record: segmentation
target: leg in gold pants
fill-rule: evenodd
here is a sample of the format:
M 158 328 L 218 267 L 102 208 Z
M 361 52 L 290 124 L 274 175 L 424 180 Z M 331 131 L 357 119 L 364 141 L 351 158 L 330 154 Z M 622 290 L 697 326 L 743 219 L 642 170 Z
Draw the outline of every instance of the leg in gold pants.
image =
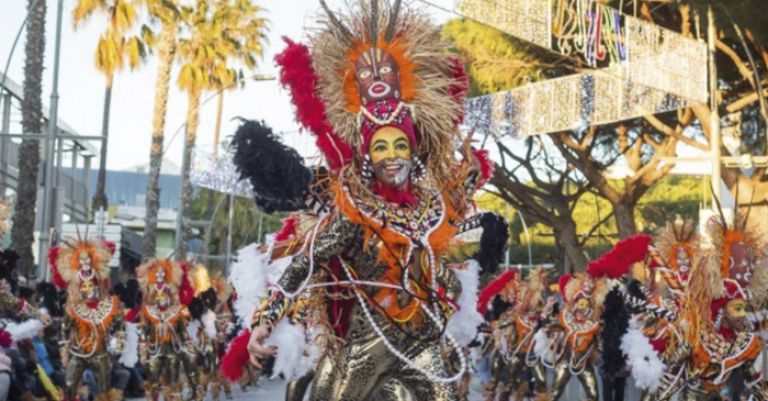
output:
M 566 359 L 558 363 L 555 367 L 555 374 L 552 393 L 552 400 L 558 401 L 563 393 L 571 377 L 571 372 L 569 367 L 569 363 Z M 598 395 L 596 375 L 592 366 L 587 366 L 581 374 L 577 377 L 585 392 L 587 401 L 598 401 Z
M 71 356 L 67 368 L 65 375 L 66 393 L 67 399 L 72 400 L 77 396 L 78 389 L 84 372 L 86 368 L 91 368 L 95 378 L 99 394 L 108 392 L 111 388 L 111 361 L 108 353 L 98 353 L 88 358 L 84 358 L 76 356 Z

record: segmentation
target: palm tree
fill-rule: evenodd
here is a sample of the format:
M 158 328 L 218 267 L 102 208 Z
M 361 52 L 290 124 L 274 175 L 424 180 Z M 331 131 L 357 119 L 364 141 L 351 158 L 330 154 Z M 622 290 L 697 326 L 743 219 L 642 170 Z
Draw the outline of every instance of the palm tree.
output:
M 205 90 L 223 90 L 234 86 L 242 80 L 243 72 L 229 65 L 231 61 L 240 64 L 251 70 L 255 68 L 257 58 L 262 55 L 266 36 L 266 20 L 259 16 L 262 8 L 246 0 L 198 0 L 195 7 L 182 7 L 182 18 L 188 26 L 187 36 L 179 40 L 179 55 L 183 62 L 178 79 L 178 85 L 188 94 L 188 107 L 182 169 L 182 186 L 179 216 L 181 220 L 181 230 L 176 253 L 179 258 L 186 259 L 186 245 L 190 230 L 184 219 L 184 211 L 189 209 L 192 198 L 192 188 L 189 179 L 191 164 L 191 155 L 195 144 L 199 119 L 199 111 L 201 95 Z
M 37 197 L 38 181 L 38 173 L 40 161 L 40 148 L 39 141 L 35 139 L 24 139 L 21 144 L 19 151 L 19 176 L 16 201 L 11 236 L 13 247 L 20 257 L 19 264 L 20 271 L 28 277 L 34 270 L 34 260 L 32 249 L 34 238 L 35 209 Z M 24 77 L 23 87 L 24 95 L 22 102 L 22 127 L 24 133 L 42 133 L 42 79 L 45 45 L 46 0 L 28 0 L 28 9 L 29 15 L 26 34 Z
M 156 40 L 149 27 L 145 26 L 142 30 L 148 39 L 147 44 L 158 53 L 158 67 L 156 79 L 153 117 L 152 124 L 152 134 L 146 203 L 146 210 L 145 227 L 143 239 L 143 253 L 145 257 L 156 256 L 156 232 L 158 221 L 159 204 L 160 194 L 159 181 L 163 155 L 163 147 L 169 89 L 170 89 L 171 71 L 175 58 L 179 23 L 176 5 L 177 0 L 147 0 L 149 15 L 161 22 L 161 30 Z
M 73 22 L 76 28 L 86 22 L 93 14 L 98 13 L 104 14 L 108 21 L 107 27 L 99 39 L 95 54 L 95 67 L 105 75 L 106 81 L 102 123 L 102 132 L 103 140 L 101 145 L 100 164 L 96 190 L 93 197 L 92 206 L 93 211 L 107 208 L 108 202 L 105 192 L 106 164 L 110 111 L 114 74 L 125 66 L 126 62 L 131 69 L 137 68 L 146 55 L 144 43 L 140 36 L 130 35 L 129 31 L 134 27 L 137 18 L 137 5 L 135 0 L 78 0 L 73 13 Z

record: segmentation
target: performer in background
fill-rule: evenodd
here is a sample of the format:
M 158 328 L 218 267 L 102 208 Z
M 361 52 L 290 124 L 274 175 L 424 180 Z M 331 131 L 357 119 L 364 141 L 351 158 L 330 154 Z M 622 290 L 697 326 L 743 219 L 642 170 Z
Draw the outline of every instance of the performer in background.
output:
M 191 388 L 197 399 L 201 399 L 201 391 L 204 397 L 205 389 L 200 386 L 197 377 L 197 371 L 193 365 L 194 347 L 187 331 L 188 320 L 186 306 L 181 302 L 181 298 L 194 294 L 187 276 L 187 270 L 182 264 L 165 259 L 152 259 L 137 268 L 137 274 L 144 296 L 144 301 L 141 312 L 139 353 L 142 364 L 147 367 L 148 375 L 145 385 L 147 401 L 157 401 L 160 394 L 168 401 L 181 401 L 183 386 L 181 374 L 186 374 Z
M 61 356 L 66 369 L 66 400 L 74 400 L 77 396 L 86 368 L 93 372 L 98 392 L 94 396 L 98 401 L 117 400 L 122 399 L 122 393 L 111 390 L 111 356 L 108 348 L 112 335 L 121 342 L 125 339 L 120 298 L 110 295 L 109 262 L 114 251 L 114 244 L 77 238 L 63 241 L 62 245 L 52 248 L 49 255 L 53 272 L 54 283 L 61 288 L 67 290 L 66 313 L 62 328 L 65 338 L 62 342 Z M 121 350 L 124 344 L 116 344 L 117 351 Z

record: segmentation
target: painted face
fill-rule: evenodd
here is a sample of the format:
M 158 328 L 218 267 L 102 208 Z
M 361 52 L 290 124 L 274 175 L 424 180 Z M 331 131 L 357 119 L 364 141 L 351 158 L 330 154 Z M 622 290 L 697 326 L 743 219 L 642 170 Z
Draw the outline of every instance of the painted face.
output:
M 81 281 L 79 289 L 82 299 L 88 301 L 95 300 L 99 298 L 99 291 L 96 285 L 92 280 Z
M 683 247 L 677 249 L 675 257 L 676 262 L 681 273 L 688 273 L 691 265 L 690 256 L 685 248 L 681 248 Z
M 577 301 L 576 306 L 577 311 L 581 312 L 585 312 L 591 309 L 591 303 L 588 299 L 584 298 L 582 298 Z
M 358 90 L 363 104 L 381 100 L 392 99 L 400 100 L 401 96 L 401 87 L 398 67 L 394 59 L 389 53 L 384 50 L 376 48 L 372 48 L 360 55 L 354 65 Z
M 411 148 L 407 136 L 400 129 L 388 126 L 380 129 L 375 133 L 371 139 L 368 151 L 374 167 L 374 172 L 377 180 L 389 186 L 401 189 L 407 185 L 412 162 Z
M 738 282 L 741 286 L 745 288 L 748 286 L 753 274 L 756 258 L 754 249 L 748 245 L 742 242 L 737 242 L 731 245 L 730 254 L 730 277 Z
M 748 307 L 747 302 L 743 299 L 735 299 L 728 302 L 725 307 L 725 314 L 723 322 L 725 327 L 727 327 L 736 331 L 747 331 L 750 325 L 747 316 Z
M 166 275 L 165 269 L 161 268 L 162 269 L 158 269 L 156 275 L 156 281 L 158 284 L 162 284 L 165 283 Z
M 78 256 L 78 262 L 80 269 L 79 268 L 80 276 L 81 280 L 85 281 L 86 280 L 90 280 L 93 276 L 94 273 L 92 267 L 92 261 L 89 254 L 83 250 Z

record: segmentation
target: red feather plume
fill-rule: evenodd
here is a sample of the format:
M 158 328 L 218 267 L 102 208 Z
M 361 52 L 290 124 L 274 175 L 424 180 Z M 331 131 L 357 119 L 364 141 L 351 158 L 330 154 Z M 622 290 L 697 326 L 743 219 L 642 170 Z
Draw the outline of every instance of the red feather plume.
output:
M 639 234 L 634 236 L 626 238 L 620 241 L 610 250 L 597 259 L 589 263 L 587 269 L 587 273 L 591 276 L 596 278 L 605 277 L 616 279 L 628 274 L 631 266 L 635 263 L 645 260 L 649 252 L 649 246 L 652 240 L 650 236 L 643 234 Z
M 485 315 L 487 311 L 489 301 L 491 301 L 495 295 L 502 291 L 510 281 L 514 280 L 517 276 L 517 270 L 508 270 L 484 287 L 481 291 L 478 298 L 477 310 L 481 315 Z
M 564 302 L 567 301 L 566 292 L 566 287 L 567 285 L 573 277 L 573 276 L 569 274 L 565 274 L 561 276 L 560 276 L 558 280 L 558 285 L 561 296 Z
M 194 287 L 193 287 L 189 278 L 189 273 L 190 267 L 188 263 L 182 261 L 181 266 L 183 273 L 182 278 L 179 290 L 179 296 L 180 302 L 184 305 L 189 305 L 192 301 L 194 297 L 195 293 Z
M 102 241 L 102 244 L 109 250 L 111 255 L 114 255 L 116 250 L 116 245 L 114 242 L 108 241 Z
M 459 58 L 453 57 L 451 60 L 451 65 L 453 78 L 456 80 L 456 85 L 454 85 L 449 89 L 450 94 L 462 108 L 462 112 L 458 117 L 456 123 L 460 125 L 463 121 L 463 106 L 464 98 L 469 88 L 469 80 L 463 64 Z
M 275 241 L 285 241 L 293 237 L 296 233 L 296 217 L 292 216 L 287 218 L 282 221 L 282 228 L 280 232 L 276 234 Z
M 231 341 L 229 348 L 224 356 L 222 357 L 220 370 L 222 375 L 232 382 L 238 381 L 243 375 L 243 368 L 249 361 L 249 354 L 247 348 L 251 332 L 246 330 Z
M 325 156 L 330 169 L 337 170 L 345 165 L 352 159 L 353 153 L 352 148 L 336 135 L 326 116 L 326 107 L 319 97 L 317 86 L 319 79 L 312 65 L 312 57 L 308 47 L 284 37 L 287 47 L 283 52 L 275 56 L 275 62 L 281 67 L 280 76 L 280 83 L 290 91 L 292 102 L 296 109 L 296 118 L 300 125 L 316 136 L 316 144 Z
M 480 165 L 481 171 L 481 178 L 478 184 L 478 188 L 483 186 L 490 179 L 493 174 L 494 170 L 494 166 L 493 162 L 490 158 L 489 154 L 487 150 L 476 150 L 472 152 Z
M 48 256 L 48 261 L 50 268 L 52 272 L 52 280 L 54 285 L 58 288 L 63 290 L 67 288 L 67 283 L 63 279 L 61 275 L 57 264 L 57 260 L 60 249 L 58 245 L 49 249 Z

